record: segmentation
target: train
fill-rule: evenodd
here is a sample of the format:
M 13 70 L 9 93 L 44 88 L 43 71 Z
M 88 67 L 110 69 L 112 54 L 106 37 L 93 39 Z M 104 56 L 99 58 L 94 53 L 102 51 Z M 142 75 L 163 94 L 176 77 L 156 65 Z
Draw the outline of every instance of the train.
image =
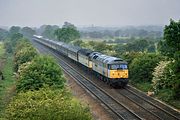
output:
M 72 60 L 76 63 L 79 64 L 90 71 L 92 71 L 91 73 L 96 75 L 98 78 L 111 86 L 116 87 L 125 87 L 128 83 L 128 63 L 124 60 L 120 58 L 109 56 L 99 52 L 88 49 L 83 48 L 62 42 L 48 39 L 43 37 L 44 36 L 33 35 L 33 40 L 50 48 L 54 50 L 60 54 Z

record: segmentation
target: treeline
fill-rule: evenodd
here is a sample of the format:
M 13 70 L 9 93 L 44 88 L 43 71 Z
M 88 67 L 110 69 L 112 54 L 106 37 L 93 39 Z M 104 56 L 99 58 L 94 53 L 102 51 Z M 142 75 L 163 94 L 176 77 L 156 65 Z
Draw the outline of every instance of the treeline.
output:
M 153 41 L 155 42 L 162 38 L 162 28 L 158 26 L 133 27 L 115 28 L 102 28 L 100 27 L 78 28 L 74 25 L 68 22 L 64 22 L 64 25 L 60 28 L 59 26 L 55 25 L 43 25 L 38 28 L 25 27 L 21 28 L 18 26 L 12 26 L 9 31 L 2 29 L 0 29 L 0 40 L 1 40 L 5 39 L 8 34 L 16 33 L 18 32 L 22 34 L 27 37 L 31 37 L 33 34 L 37 34 L 45 37 L 46 38 L 58 40 L 65 42 L 69 42 L 77 39 L 84 38 L 92 38 L 105 39 L 110 43 L 129 43 L 140 38 L 141 39 L 145 39 L 149 41 Z
M 27 37 L 32 37 L 32 35 L 36 34 L 36 31 L 30 27 L 24 27 L 22 28 L 18 26 L 12 26 L 9 30 L 5 30 L 1 28 L 0 29 L 0 41 L 7 40 L 7 39 L 11 39 L 11 37 L 13 41 L 13 37 L 17 34 L 21 34 Z
M 112 38 L 125 37 L 129 37 L 129 38 L 133 37 L 150 38 L 158 38 L 162 37 L 162 32 L 161 30 L 157 31 L 159 30 L 149 30 L 142 28 L 136 29 L 139 27 L 135 28 L 137 27 L 128 27 L 130 28 L 126 27 L 128 28 L 123 28 L 109 29 L 109 31 L 107 27 L 107 29 L 102 29 L 98 30 L 98 28 L 91 30 L 91 28 L 89 28 L 90 30 L 87 29 L 86 31 L 80 30 L 81 31 L 80 34 L 81 32 L 81 37 L 86 38 Z
M 60 120 L 71 119 L 88 120 L 92 119 L 90 112 L 88 107 L 81 103 L 76 99 L 72 96 L 70 92 L 65 85 L 66 81 L 60 68 L 52 57 L 48 56 L 39 55 L 36 50 L 28 40 L 20 33 L 15 33 L 10 37 L 9 37 L 7 41 L 5 39 L 5 47 L 7 52 L 13 53 L 14 57 L 14 70 L 16 73 L 16 94 L 8 104 L 2 117 L 0 118 L 7 119 L 17 120 L 22 119 L 35 119 L 33 120 L 56 119 Z

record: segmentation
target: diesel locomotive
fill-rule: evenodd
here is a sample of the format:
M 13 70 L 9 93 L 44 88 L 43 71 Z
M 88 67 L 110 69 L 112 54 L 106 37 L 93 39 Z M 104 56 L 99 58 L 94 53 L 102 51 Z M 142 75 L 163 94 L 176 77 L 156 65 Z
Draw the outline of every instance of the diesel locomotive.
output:
M 94 51 L 87 49 L 82 48 L 68 44 L 58 41 L 56 41 L 44 38 L 41 36 L 34 35 L 33 38 L 33 40 L 48 47 L 69 58 L 85 67 L 89 70 L 93 72 L 90 73 L 97 75 L 99 79 L 103 80 L 105 82 L 110 85 L 114 87 L 124 87 L 127 85 L 128 81 L 128 63 L 122 59 L 120 58 L 110 56 L 103 54 L 99 52 Z

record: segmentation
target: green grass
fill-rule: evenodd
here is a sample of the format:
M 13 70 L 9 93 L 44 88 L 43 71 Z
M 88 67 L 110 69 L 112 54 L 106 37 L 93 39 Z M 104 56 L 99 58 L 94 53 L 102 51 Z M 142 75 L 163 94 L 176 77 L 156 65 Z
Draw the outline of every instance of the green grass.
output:
M 173 91 L 170 89 L 163 89 L 161 90 L 160 90 L 156 96 L 157 98 L 165 102 L 170 105 L 171 105 L 180 110 L 180 100 L 177 100 L 173 98 Z
M 108 40 L 106 39 L 94 38 L 82 38 L 82 41 L 85 42 L 94 41 L 99 42 L 103 42 L 104 40 Z
M 179 110 L 180 110 L 180 101 L 178 100 L 169 100 L 167 103 L 171 105 Z
M 172 106 L 175 108 L 180 110 L 180 101 L 173 98 L 172 95 L 172 93 L 173 95 L 172 90 L 168 89 L 163 89 L 159 91 L 158 94 L 155 94 L 154 97 Z M 144 92 L 152 91 L 152 87 L 151 83 L 147 82 L 143 82 L 141 83 L 129 83 L 131 84 L 138 89 Z
M 144 92 L 151 91 L 152 89 L 152 87 L 150 83 L 148 82 L 144 82 L 140 83 L 133 83 L 132 85 L 138 89 Z
M 5 108 L 8 103 L 10 100 L 10 99 L 15 92 L 15 86 L 14 88 L 15 83 L 15 79 L 13 77 L 13 63 L 12 56 L 7 56 L 6 61 L 4 67 L 2 71 L 3 72 L 4 80 L 1 80 L 0 83 L 0 116 L 2 116 Z

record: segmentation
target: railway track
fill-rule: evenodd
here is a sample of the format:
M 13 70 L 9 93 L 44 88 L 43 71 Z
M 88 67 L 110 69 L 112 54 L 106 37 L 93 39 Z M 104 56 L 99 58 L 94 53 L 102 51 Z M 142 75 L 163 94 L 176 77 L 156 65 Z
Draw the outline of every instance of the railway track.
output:
M 147 96 L 129 86 L 125 89 L 110 89 L 105 84 L 105 88 L 104 85 L 98 85 L 91 82 L 93 81 L 88 81 L 91 77 L 87 78 L 83 76 L 87 76 L 87 73 L 82 76 L 82 72 L 77 74 L 78 68 L 74 70 L 77 66 L 78 65 L 72 67 L 63 62 L 62 63 L 63 69 L 70 74 L 71 77 L 78 80 L 79 84 L 89 91 L 95 96 L 111 110 L 118 117 L 114 117 L 114 119 L 147 119 L 151 120 L 160 119 L 160 120 L 165 119 L 172 120 L 176 119 L 179 120 L 179 113 L 167 107 Z M 55 59 L 60 59 L 58 54 L 50 52 L 50 51 L 46 49 L 46 53 L 49 52 L 49 54 L 53 54 L 57 58 Z M 63 59 L 60 60 L 63 61 Z M 69 68 L 66 67 L 69 66 Z
M 175 119 L 176 120 L 180 120 L 180 115 L 179 113 L 168 106 L 165 105 L 155 100 L 150 97 L 149 97 L 143 93 L 137 90 L 131 86 L 127 86 L 125 89 L 119 90 L 117 91 L 121 94 L 132 101 L 137 104 L 141 107 L 144 108 L 156 116 L 157 116 L 161 119 L 166 119 L 171 120 Z
M 92 94 L 97 98 L 107 107 L 115 114 L 114 119 L 131 120 L 141 120 L 142 118 L 137 115 L 132 111 L 126 107 L 126 106 L 119 102 L 113 97 L 110 95 L 105 91 L 96 85 L 92 82 L 88 80 L 85 76 L 82 76 L 79 72 L 69 65 L 63 60 L 58 57 L 57 55 L 52 52 L 47 52 L 53 54 L 53 56 L 57 59 L 59 64 L 64 71 L 78 82 L 81 86 L 85 88 Z M 45 50 L 41 51 L 39 52 L 45 52 L 43 51 Z M 46 51 L 45 53 L 47 53 Z

